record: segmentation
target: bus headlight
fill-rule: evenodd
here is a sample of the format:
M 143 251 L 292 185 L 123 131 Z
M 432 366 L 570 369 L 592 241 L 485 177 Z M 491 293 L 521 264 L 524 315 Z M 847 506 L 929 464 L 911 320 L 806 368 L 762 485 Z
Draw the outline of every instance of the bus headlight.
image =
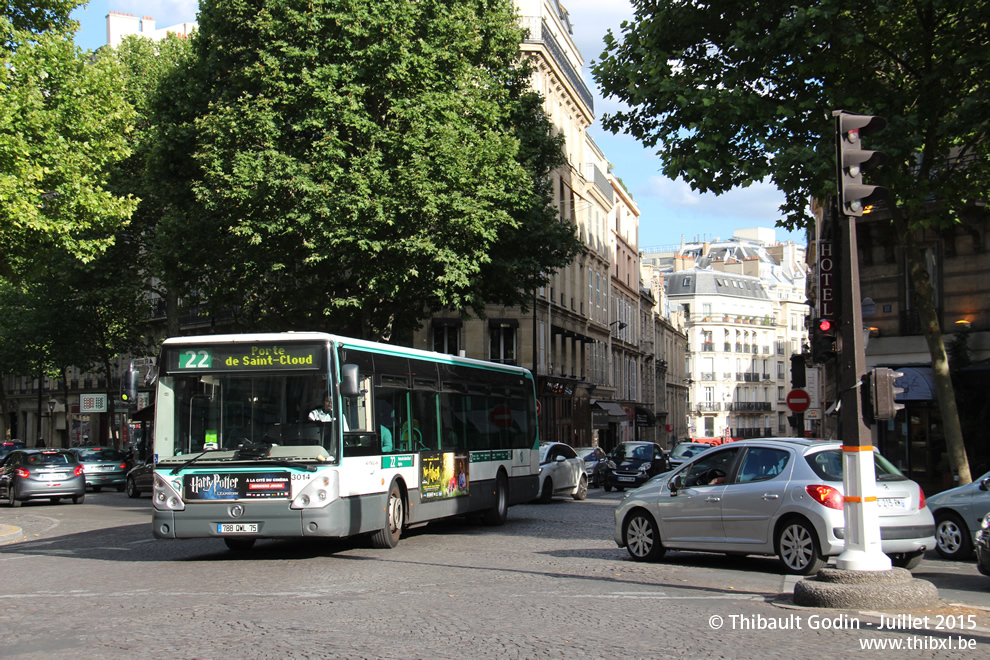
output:
M 339 498 L 338 477 L 337 472 L 330 471 L 321 473 L 310 481 L 293 499 L 290 508 L 295 509 L 322 508 Z
M 173 511 L 184 510 L 185 506 L 183 501 L 178 491 L 165 478 L 156 473 L 154 480 L 153 501 L 153 506 L 159 510 L 171 510 Z

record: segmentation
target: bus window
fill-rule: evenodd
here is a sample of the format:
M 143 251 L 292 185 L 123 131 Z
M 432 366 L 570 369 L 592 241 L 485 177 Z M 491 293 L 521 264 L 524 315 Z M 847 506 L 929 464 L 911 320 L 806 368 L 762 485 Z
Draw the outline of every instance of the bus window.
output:
M 437 399 L 437 393 L 430 391 L 412 391 L 411 396 L 411 426 L 414 437 L 414 444 L 413 449 L 417 451 L 438 450 Z

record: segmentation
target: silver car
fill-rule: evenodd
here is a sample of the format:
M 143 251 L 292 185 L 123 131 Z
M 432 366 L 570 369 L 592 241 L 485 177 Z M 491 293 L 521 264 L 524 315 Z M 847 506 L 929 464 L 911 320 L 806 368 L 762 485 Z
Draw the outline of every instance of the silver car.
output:
M 119 492 L 124 492 L 127 473 L 130 466 L 124 453 L 114 448 L 108 447 L 80 447 L 71 449 L 84 466 L 85 480 L 86 486 L 91 488 L 95 492 L 100 492 L 103 487 L 113 487 Z
M 935 494 L 928 498 L 927 504 L 934 517 L 936 524 L 936 550 L 944 558 L 954 560 L 964 560 L 970 557 L 984 517 L 990 510 L 990 471 L 971 483 Z
M 823 567 L 828 557 L 842 553 L 845 531 L 841 443 L 832 441 L 778 438 L 732 442 L 699 454 L 674 471 L 628 493 L 615 511 L 614 541 L 638 561 L 659 560 L 667 549 L 706 551 L 740 554 L 777 555 L 788 571 L 797 574 L 813 574 Z M 875 455 L 876 481 L 882 548 L 895 565 L 907 568 L 917 567 L 926 549 L 934 546 L 934 520 L 917 483 L 909 480 L 879 454 Z
M 71 498 L 73 503 L 82 503 L 85 498 L 85 484 L 83 467 L 78 461 L 74 453 L 61 449 L 24 449 L 10 452 L 0 466 L 0 496 L 12 507 L 19 507 L 23 501 L 35 499 L 47 499 L 56 504 L 62 498 Z

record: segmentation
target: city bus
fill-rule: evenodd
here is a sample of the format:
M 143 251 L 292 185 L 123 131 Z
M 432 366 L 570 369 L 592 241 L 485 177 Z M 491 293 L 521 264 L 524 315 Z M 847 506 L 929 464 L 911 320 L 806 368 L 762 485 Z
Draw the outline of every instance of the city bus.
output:
M 491 526 L 505 523 L 508 506 L 533 500 L 538 493 L 539 443 L 534 379 L 525 368 L 314 332 L 173 337 L 163 342 L 158 366 L 154 422 L 153 535 L 160 539 L 217 537 L 233 550 L 249 550 L 258 538 L 345 537 L 368 535 L 376 548 L 394 548 L 404 530 L 444 517 L 476 514 Z

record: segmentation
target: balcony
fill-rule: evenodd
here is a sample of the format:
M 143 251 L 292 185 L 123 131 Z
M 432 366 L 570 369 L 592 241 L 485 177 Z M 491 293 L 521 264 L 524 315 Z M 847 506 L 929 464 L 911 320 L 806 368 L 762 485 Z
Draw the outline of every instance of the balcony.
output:
M 714 352 L 714 342 L 703 342 L 701 348 L 702 352 Z
M 717 402 L 703 402 L 696 405 L 696 410 L 699 412 L 717 412 L 721 411 L 721 404 Z
M 716 374 L 713 372 L 702 372 L 700 375 L 700 381 L 716 381 Z
M 540 16 L 524 16 L 519 18 L 521 26 L 529 31 L 528 37 L 524 39 L 524 43 L 538 44 L 542 43 L 558 65 L 574 88 L 580 98 L 593 113 L 594 107 L 593 96 L 578 72 L 570 62 L 546 22 Z
M 768 412 L 772 410 L 772 404 L 769 402 L 733 402 L 728 406 L 730 406 L 729 410 L 733 412 L 749 412 L 753 413 Z

